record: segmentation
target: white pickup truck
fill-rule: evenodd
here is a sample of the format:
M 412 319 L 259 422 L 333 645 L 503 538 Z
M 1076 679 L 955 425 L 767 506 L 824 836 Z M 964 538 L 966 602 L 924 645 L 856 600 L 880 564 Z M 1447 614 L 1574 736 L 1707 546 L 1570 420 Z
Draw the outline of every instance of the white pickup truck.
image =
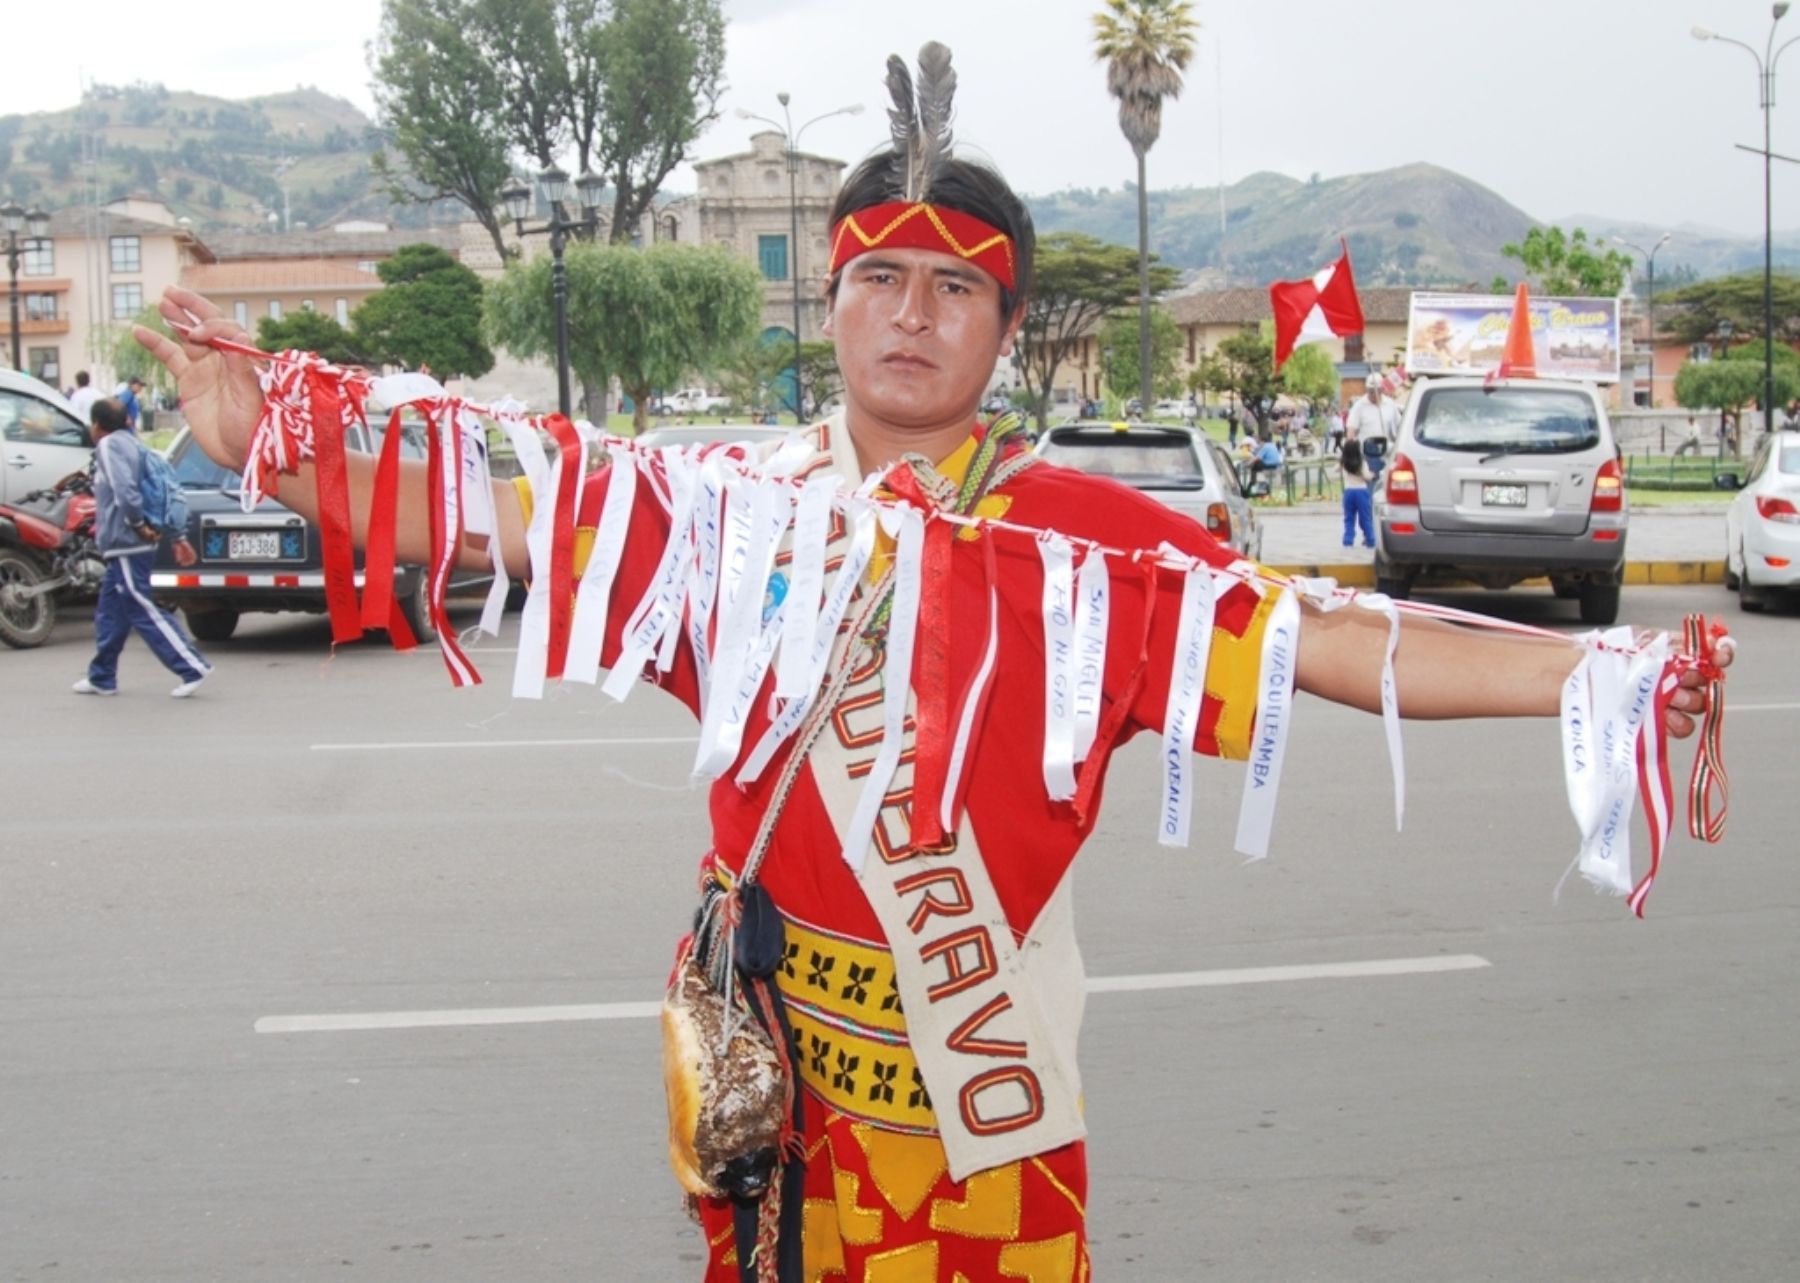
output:
M 705 388 L 690 388 L 677 391 L 664 397 L 662 403 L 668 412 L 682 414 L 709 413 L 724 409 L 731 403 L 728 397 L 706 393 Z

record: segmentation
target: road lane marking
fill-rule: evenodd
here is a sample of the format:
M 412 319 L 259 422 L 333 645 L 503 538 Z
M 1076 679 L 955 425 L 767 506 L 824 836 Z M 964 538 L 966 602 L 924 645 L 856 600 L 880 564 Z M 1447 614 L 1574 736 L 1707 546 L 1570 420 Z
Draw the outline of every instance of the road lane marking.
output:
M 273 1016 L 258 1018 L 253 1027 L 256 1033 L 312 1033 L 642 1019 L 656 1018 L 661 1012 L 661 1002 L 623 1002 L 602 1004 Z M 1371 978 L 1484 969 L 1493 964 L 1479 955 L 1446 955 L 1339 963 L 1293 965 L 1089 978 L 1086 987 L 1089 993 L 1144 992 L 1302 980 Z
M 656 745 L 673 744 L 691 745 L 699 742 L 695 736 L 645 737 L 440 741 L 372 742 L 320 743 L 310 745 L 310 750 L 325 752 L 421 750 L 471 750 L 478 749 Z
M 1789 711 L 1800 710 L 1800 702 L 1772 703 L 1734 703 L 1727 700 L 1725 707 L 1728 713 L 1774 711 Z

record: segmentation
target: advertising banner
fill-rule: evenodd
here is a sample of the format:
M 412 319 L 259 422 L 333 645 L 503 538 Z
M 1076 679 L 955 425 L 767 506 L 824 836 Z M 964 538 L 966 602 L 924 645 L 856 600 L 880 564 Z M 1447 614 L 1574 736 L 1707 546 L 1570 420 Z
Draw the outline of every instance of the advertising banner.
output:
M 1457 374 L 1486 375 L 1500 364 L 1514 303 L 1510 296 L 1413 292 L 1410 303 L 1406 367 L 1410 375 Z M 1617 298 L 1531 297 L 1529 303 L 1538 377 L 1617 383 L 1620 377 L 1620 324 Z

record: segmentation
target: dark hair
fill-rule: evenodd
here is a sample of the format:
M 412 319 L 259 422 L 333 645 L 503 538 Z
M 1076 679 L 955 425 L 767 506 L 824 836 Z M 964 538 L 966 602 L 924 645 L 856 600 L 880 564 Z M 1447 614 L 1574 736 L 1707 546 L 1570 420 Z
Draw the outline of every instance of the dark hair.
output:
M 87 370 L 77 371 L 74 377 L 76 386 L 80 387 L 84 387 L 88 386 L 90 380 Z
M 129 429 L 129 421 L 123 405 L 116 398 L 102 398 L 94 402 L 90 410 L 90 424 L 103 432 L 111 432 Z
M 1015 283 L 1011 291 L 1002 287 L 1000 304 L 1003 317 L 1010 318 L 1019 304 L 1031 294 L 1036 235 L 1029 211 L 1000 174 L 989 166 L 960 158 L 945 160 L 931 185 L 929 202 L 974 216 L 1005 233 L 1014 241 Z M 832 226 L 856 211 L 903 198 L 894 170 L 892 148 L 884 148 L 866 157 L 851 174 L 838 193 L 829 218 Z M 835 272 L 827 286 L 827 296 L 834 299 L 839 278 Z
M 1350 439 L 1342 446 L 1341 465 L 1343 470 L 1353 475 L 1360 475 L 1364 468 L 1364 455 L 1361 443 L 1355 439 Z

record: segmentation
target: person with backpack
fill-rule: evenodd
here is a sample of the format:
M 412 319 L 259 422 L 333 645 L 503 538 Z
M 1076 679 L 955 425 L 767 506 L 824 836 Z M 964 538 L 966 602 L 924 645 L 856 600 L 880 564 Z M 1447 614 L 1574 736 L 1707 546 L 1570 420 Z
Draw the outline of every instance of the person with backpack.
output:
M 96 440 L 94 463 L 95 541 L 107 565 L 95 614 L 96 651 L 86 675 L 73 684 L 74 693 L 107 696 L 116 695 L 118 660 L 132 630 L 142 636 L 158 660 L 181 679 L 171 693 L 176 698 L 190 697 L 210 673 L 212 667 L 170 613 L 154 603 L 150 595 L 150 564 L 156 545 L 164 538 L 172 539 L 178 563 L 193 566 L 198 556 L 185 535 L 186 512 L 180 489 L 163 457 L 144 447 L 132 433 L 124 406 L 116 398 L 96 401 L 90 414 Z

